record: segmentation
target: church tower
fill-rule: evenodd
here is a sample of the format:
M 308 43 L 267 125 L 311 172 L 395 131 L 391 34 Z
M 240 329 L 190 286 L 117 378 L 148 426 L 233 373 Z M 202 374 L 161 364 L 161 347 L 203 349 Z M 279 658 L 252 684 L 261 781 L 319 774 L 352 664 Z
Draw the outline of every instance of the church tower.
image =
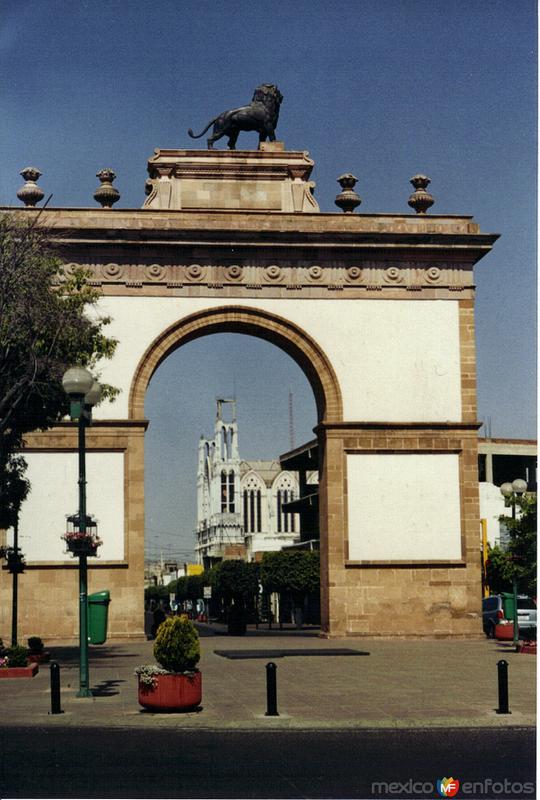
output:
M 199 563 L 207 567 L 228 557 L 244 558 L 245 552 L 244 535 L 242 521 L 240 495 L 240 464 L 235 399 L 218 398 L 213 440 L 201 438 L 199 445 L 198 472 L 197 480 L 198 500 L 197 550 Z

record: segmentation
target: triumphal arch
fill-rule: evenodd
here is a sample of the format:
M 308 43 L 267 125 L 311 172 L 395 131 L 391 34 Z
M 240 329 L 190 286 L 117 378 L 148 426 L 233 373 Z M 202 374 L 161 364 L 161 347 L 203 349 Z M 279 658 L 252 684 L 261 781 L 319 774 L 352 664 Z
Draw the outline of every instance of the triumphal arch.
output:
M 100 309 L 113 319 L 106 332 L 120 340 L 113 361 L 103 364 L 101 378 L 122 390 L 114 402 L 97 407 L 88 434 L 88 508 L 100 522 L 101 558 L 90 560 L 90 590 L 111 589 L 110 636 L 142 636 L 143 628 L 145 392 L 156 368 L 172 351 L 195 338 L 215 332 L 241 332 L 266 339 L 283 349 L 300 365 L 311 383 L 317 404 L 320 481 L 322 628 L 328 636 L 478 636 L 481 630 L 480 559 L 474 321 L 474 265 L 491 249 L 496 236 L 482 233 L 471 217 L 425 214 L 421 185 L 410 214 L 320 213 L 310 180 L 313 163 L 307 152 L 286 150 L 281 142 L 267 142 L 258 150 L 156 150 L 150 160 L 143 208 L 46 208 L 39 221 L 51 229 L 69 270 L 83 265 L 102 294 Z M 72 422 L 61 422 L 53 430 L 28 436 L 26 453 L 33 489 L 20 517 L 21 544 L 29 566 L 19 582 L 20 629 L 45 638 L 77 634 L 77 567 L 61 548 L 66 514 L 76 510 L 76 430 Z M 10 580 L 2 569 L 2 632 L 8 633 Z M 341 204 L 348 212 L 354 207 L 353 181 L 344 177 Z

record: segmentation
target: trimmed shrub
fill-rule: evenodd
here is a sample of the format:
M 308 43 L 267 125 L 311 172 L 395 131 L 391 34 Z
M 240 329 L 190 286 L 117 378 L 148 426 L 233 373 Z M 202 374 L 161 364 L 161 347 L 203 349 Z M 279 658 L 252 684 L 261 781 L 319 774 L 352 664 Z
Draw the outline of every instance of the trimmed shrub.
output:
M 145 588 L 144 592 L 145 598 L 145 604 L 149 604 L 150 601 L 153 600 L 158 603 L 162 600 L 166 602 L 169 598 L 169 586 L 150 586 Z M 171 591 L 175 591 L 172 588 Z
M 173 673 L 191 672 L 195 669 L 200 657 L 200 648 L 198 635 L 194 625 L 188 619 L 186 615 L 178 617 L 169 617 L 159 626 L 154 647 L 154 657 L 163 668 Z
M 260 579 L 265 591 L 270 592 L 290 593 L 296 601 L 311 593 L 318 593 L 320 579 L 319 575 L 320 569 L 320 559 L 318 551 L 282 551 L 264 553 L 260 569 Z
M 216 590 L 217 594 L 223 597 L 227 605 L 230 605 L 230 601 L 233 599 L 245 601 L 258 593 L 258 575 L 259 565 L 255 563 L 249 563 L 239 560 L 226 560 L 216 566 L 212 576 L 213 586 Z

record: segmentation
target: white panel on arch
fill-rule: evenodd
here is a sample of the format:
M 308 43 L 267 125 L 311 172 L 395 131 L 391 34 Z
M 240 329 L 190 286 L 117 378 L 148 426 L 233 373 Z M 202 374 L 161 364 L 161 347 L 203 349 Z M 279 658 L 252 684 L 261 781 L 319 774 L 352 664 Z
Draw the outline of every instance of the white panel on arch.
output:
M 22 504 L 19 522 L 19 544 L 28 562 L 72 560 L 71 555 L 65 553 L 65 544 L 60 537 L 66 531 L 66 516 L 76 513 L 78 509 L 78 453 L 31 452 L 23 454 L 28 464 L 27 476 L 31 484 L 31 490 L 27 500 Z M 101 560 L 122 560 L 124 556 L 124 454 L 115 452 L 95 453 L 89 452 L 86 457 L 87 487 L 87 512 L 98 521 L 98 534 L 103 543 L 98 551 Z
M 122 390 L 112 403 L 104 402 L 93 411 L 96 419 L 119 419 L 127 417 L 131 383 L 137 367 L 147 348 L 171 325 L 196 312 L 230 305 L 262 310 L 286 318 L 301 328 L 320 346 L 332 365 L 342 392 L 344 419 L 356 421 L 460 421 L 462 417 L 460 359 L 459 306 L 457 301 L 441 300 L 338 300 L 312 299 L 294 300 L 270 299 L 266 300 L 192 297 L 108 297 L 100 299 L 100 311 L 111 316 L 112 321 L 106 332 L 120 340 L 114 358 L 101 364 L 101 380 L 112 384 Z
M 462 558 L 459 468 L 458 454 L 370 453 L 366 454 L 348 454 L 347 459 L 349 548 L 349 559 L 354 561 L 437 560 L 458 560 Z

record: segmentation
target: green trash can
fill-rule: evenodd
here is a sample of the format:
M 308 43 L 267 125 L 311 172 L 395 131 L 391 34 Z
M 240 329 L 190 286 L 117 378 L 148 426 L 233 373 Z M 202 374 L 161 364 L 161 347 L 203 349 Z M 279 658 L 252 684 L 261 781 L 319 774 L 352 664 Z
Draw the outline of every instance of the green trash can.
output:
M 89 643 L 97 645 L 105 643 L 107 636 L 108 614 L 108 609 L 110 602 L 110 593 L 107 589 L 88 596 L 88 639 Z
M 509 593 L 503 592 L 501 594 L 503 601 L 503 608 L 506 619 L 510 620 L 514 620 L 514 597 L 513 593 Z

